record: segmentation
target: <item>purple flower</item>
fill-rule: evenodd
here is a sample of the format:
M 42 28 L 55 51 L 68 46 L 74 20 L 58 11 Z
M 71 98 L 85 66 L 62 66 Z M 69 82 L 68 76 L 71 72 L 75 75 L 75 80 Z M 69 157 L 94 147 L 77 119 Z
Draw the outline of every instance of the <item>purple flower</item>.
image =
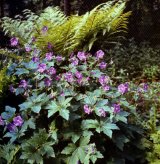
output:
M 13 124 L 16 126 L 22 126 L 23 122 L 24 122 L 21 116 L 17 116 L 13 118 Z
M 104 55 L 104 52 L 101 50 L 100 50 L 96 52 L 96 58 L 98 59 L 102 59 Z
M 72 65 L 74 66 L 78 65 L 79 61 L 76 57 L 72 57 L 70 60 Z
M 38 65 L 38 72 L 43 73 L 46 69 L 47 67 L 45 63 L 42 63 Z
M 95 154 L 96 150 L 95 145 L 93 143 L 91 146 L 91 153 L 94 154 Z
M 60 96 L 65 96 L 64 92 L 62 92 L 61 91 Z
M 5 123 L 3 119 L 2 120 L 2 116 L 0 116 L 0 125 L 2 125 L 2 127 Z
M 121 94 L 125 94 L 124 93 L 128 92 L 128 87 L 129 87 L 127 83 L 123 84 L 121 84 L 118 86 L 118 90 Z
M 75 75 L 78 79 L 82 79 L 82 77 L 83 77 L 81 72 L 77 71 L 75 74 Z
M 55 81 L 59 81 L 61 78 L 58 74 L 55 79 L 57 80 Z
M 110 86 L 106 85 L 107 86 L 103 86 L 104 91 L 109 91 L 110 90 Z
M 52 81 L 48 78 L 47 77 L 44 81 L 45 86 L 47 87 L 51 86 Z
M 44 26 L 41 31 L 43 32 L 41 33 L 46 33 L 48 31 L 48 27 L 46 26 Z
M 10 132 L 14 132 L 16 128 L 16 125 L 12 123 L 8 123 L 10 124 L 7 124 L 7 128 Z
M 52 49 L 52 45 L 49 41 L 47 47 L 49 48 L 47 49 Z
M 53 53 L 51 52 L 47 53 L 46 54 L 46 60 L 48 61 L 52 60 L 53 56 Z
M 34 37 L 32 37 L 31 42 L 35 42 L 36 40 L 36 38 Z
M 74 75 L 70 72 L 68 72 L 64 74 L 65 79 L 69 82 L 70 82 L 70 83 L 74 81 L 73 76 Z
M 36 55 L 40 53 L 40 50 L 39 50 L 35 48 L 34 49 L 33 54 Z
M 98 111 L 100 115 L 100 116 L 105 117 L 106 117 L 106 113 L 103 108 L 100 108 Z
M 34 56 L 32 59 L 32 61 L 36 63 L 39 62 L 39 57 Z
M 15 88 L 14 88 L 12 83 L 9 87 L 10 92 L 14 93 L 15 92 Z
M 114 104 L 113 103 L 114 111 L 115 114 L 120 112 L 120 105 L 118 104 Z
M 17 46 L 18 44 L 18 38 L 14 37 L 10 39 L 11 46 Z
M 104 85 L 108 84 L 109 80 L 109 77 L 107 76 L 101 75 L 99 79 L 100 84 L 103 86 L 106 86 Z
M 84 112 L 88 114 L 92 113 L 92 112 L 91 108 L 87 105 L 84 105 Z
M 80 59 L 78 60 L 85 61 L 86 61 L 86 57 L 85 52 L 78 52 L 77 57 Z
M 30 52 L 31 50 L 31 46 L 29 45 L 25 45 L 25 48 L 26 52 Z
M 107 65 L 105 62 L 101 62 L 99 65 L 100 69 L 105 69 Z
M 52 75 L 56 74 L 56 69 L 54 67 L 50 67 L 48 71 L 50 75 Z
M 146 92 L 148 89 L 148 84 L 145 83 L 143 86 L 144 91 Z
M 140 87 L 138 87 L 137 90 L 138 93 L 142 93 L 144 90 Z
M 62 56 L 59 55 L 57 56 L 56 57 L 57 62 L 61 62 L 63 60 Z
M 21 80 L 19 86 L 21 88 L 22 88 L 26 89 L 28 84 L 27 85 L 27 81 L 25 80 Z
M 84 83 L 83 84 L 83 80 L 84 79 L 80 78 L 76 80 L 78 81 L 76 82 L 80 85 L 83 85 Z

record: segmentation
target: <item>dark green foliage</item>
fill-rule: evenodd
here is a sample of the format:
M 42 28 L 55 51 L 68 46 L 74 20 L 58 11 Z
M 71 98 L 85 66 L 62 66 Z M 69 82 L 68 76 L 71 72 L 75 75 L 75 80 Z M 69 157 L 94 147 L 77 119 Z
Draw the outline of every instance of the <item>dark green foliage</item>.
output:
M 113 61 L 112 67 L 114 74 L 112 74 L 112 76 L 123 81 L 129 79 L 138 82 L 155 81 L 159 79 L 160 75 L 160 64 L 159 66 L 160 60 L 160 50 L 155 48 L 153 48 L 146 43 L 141 43 L 143 44 L 138 45 L 133 41 L 135 40 L 130 40 L 128 44 L 125 46 L 121 44 L 119 44 L 107 52 L 107 57 L 106 55 L 107 60 L 109 59 Z

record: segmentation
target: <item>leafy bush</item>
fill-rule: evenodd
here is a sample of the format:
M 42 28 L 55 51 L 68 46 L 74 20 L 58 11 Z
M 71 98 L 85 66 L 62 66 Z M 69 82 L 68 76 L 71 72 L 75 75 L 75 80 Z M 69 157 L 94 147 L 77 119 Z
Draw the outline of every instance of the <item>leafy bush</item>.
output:
M 129 45 L 125 46 L 121 44 L 117 44 L 116 47 L 115 47 L 108 51 L 109 50 L 106 51 L 107 55 L 106 56 L 107 60 L 108 60 L 112 59 L 113 63 L 112 72 L 114 72 L 113 76 L 117 78 L 119 77 L 122 81 L 125 80 L 129 79 L 134 81 L 137 82 L 156 81 L 159 79 L 160 73 L 160 69 L 159 65 L 160 59 L 160 50 L 155 48 L 153 48 L 146 43 L 142 43 L 138 45 L 131 39 L 128 44 Z
M 121 84 L 117 87 L 112 86 L 112 81 L 107 74 L 106 64 L 103 60 L 104 52 L 100 50 L 94 55 L 83 52 L 73 53 L 69 58 L 65 58 L 59 55 L 54 54 L 49 50 L 45 55 L 45 57 L 41 57 L 43 52 L 35 49 L 30 51 L 30 57 L 26 60 L 19 60 L 11 64 L 7 71 L 10 76 L 16 76 L 19 80 L 10 87 L 10 91 L 16 95 L 20 95 L 26 100 L 17 108 L 6 106 L 5 111 L 1 114 L 0 123 L 3 130 L 4 138 L 8 138 L 7 142 L 3 140 L 0 142 L 2 143 L 0 155 L 2 161 L 13 162 L 41 163 L 45 162 L 46 158 L 53 158 L 53 160 L 61 160 L 65 162 L 73 164 L 78 162 L 88 164 L 90 160 L 94 163 L 104 157 L 113 161 L 117 159 L 124 161 L 126 160 L 133 161 L 140 158 L 139 154 L 140 150 L 133 154 L 132 149 L 137 147 L 134 141 L 137 142 L 137 138 L 142 132 L 127 119 L 132 118 L 135 114 L 135 107 L 127 102 L 124 95 L 128 92 L 129 83 Z M 15 37 L 11 44 L 17 44 Z M 112 150 L 108 150 L 108 145 L 112 146 Z M 129 143 L 133 147 L 128 147 Z M 115 152 L 112 155 L 111 151 Z
M 132 97 L 132 102 L 134 101 L 134 103 L 137 107 L 137 119 L 135 119 L 140 121 L 136 121 L 144 130 L 144 136 L 141 141 L 142 149 L 144 149 L 144 150 L 146 154 L 146 160 L 150 163 L 154 164 L 158 164 L 160 160 L 159 158 L 160 156 L 159 157 L 160 135 L 159 131 L 160 129 L 160 102 L 159 98 L 160 92 L 160 83 L 156 82 L 149 84 L 144 83 L 139 85 L 138 92 L 137 94 L 137 90 Z M 135 87 L 135 84 L 134 86 L 131 87 Z

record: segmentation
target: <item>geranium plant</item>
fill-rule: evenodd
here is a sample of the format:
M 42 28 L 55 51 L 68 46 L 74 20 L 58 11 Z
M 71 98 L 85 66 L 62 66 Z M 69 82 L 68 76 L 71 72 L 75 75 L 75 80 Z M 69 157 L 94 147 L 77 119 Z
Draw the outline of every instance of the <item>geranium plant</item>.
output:
M 135 108 L 126 101 L 125 96 L 129 90 L 129 83 L 120 84 L 119 86 L 113 86 L 112 81 L 108 75 L 107 68 L 109 65 L 103 59 L 105 54 L 101 49 L 94 54 L 80 51 L 72 53 L 69 58 L 56 54 L 49 49 L 45 55 L 34 46 L 30 46 L 29 50 L 25 48 L 26 53 L 30 54 L 28 58 L 11 64 L 8 68 L 8 75 L 16 77 L 17 81 L 9 86 L 10 91 L 17 96 L 23 96 L 24 102 L 17 108 L 6 106 L 5 111 L 1 113 L 0 120 L 0 125 L 3 130 L 3 139 L 8 138 L 6 146 L 6 139 L 1 146 L 0 157 L 2 161 L 12 162 L 15 160 L 28 163 L 43 163 L 47 158 L 52 159 L 56 163 L 55 161 L 59 160 L 69 164 L 75 164 L 80 163 L 89 164 L 90 162 L 94 163 L 104 157 L 105 152 L 107 152 L 107 145 L 108 141 L 114 144 L 117 147 L 112 149 L 123 151 L 124 146 L 132 140 L 136 129 L 133 128 L 128 121 L 128 117 L 135 114 Z M 18 39 L 15 38 L 10 40 L 13 47 L 18 45 Z M 128 134 L 122 131 L 128 128 Z M 123 159 L 123 154 L 118 157 Z M 114 156 L 108 155 L 108 159 Z M 7 158 L 6 152 L 9 154 Z

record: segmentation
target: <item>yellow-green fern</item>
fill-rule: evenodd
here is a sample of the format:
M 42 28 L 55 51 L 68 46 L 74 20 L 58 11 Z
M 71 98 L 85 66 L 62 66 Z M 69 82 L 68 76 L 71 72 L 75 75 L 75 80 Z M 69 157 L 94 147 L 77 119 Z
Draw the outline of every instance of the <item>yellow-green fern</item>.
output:
M 18 37 L 21 43 L 27 42 L 32 36 L 36 37 L 36 41 L 35 44 L 41 49 L 45 51 L 46 46 L 49 42 L 53 45 L 55 53 L 60 53 L 64 55 L 69 54 L 73 51 L 78 50 L 84 50 L 86 51 L 91 49 L 94 44 L 97 40 L 105 40 L 109 41 L 113 40 L 122 35 L 122 33 L 126 32 L 127 28 L 128 18 L 131 13 L 130 12 L 124 13 L 123 12 L 125 8 L 125 2 L 120 2 L 116 3 L 113 1 L 112 1 L 101 4 L 89 12 L 81 16 L 75 15 L 71 16 L 67 18 L 60 10 L 58 7 L 49 7 L 46 9 L 38 16 L 28 10 L 24 11 L 26 19 L 22 21 L 18 20 L 14 20 L 10 18 L 3 18 L 2 25 L 5 32 Z M 43 34 L 41 30 L 43 26 L 47 26 L 48 30 L 46 34 Z

